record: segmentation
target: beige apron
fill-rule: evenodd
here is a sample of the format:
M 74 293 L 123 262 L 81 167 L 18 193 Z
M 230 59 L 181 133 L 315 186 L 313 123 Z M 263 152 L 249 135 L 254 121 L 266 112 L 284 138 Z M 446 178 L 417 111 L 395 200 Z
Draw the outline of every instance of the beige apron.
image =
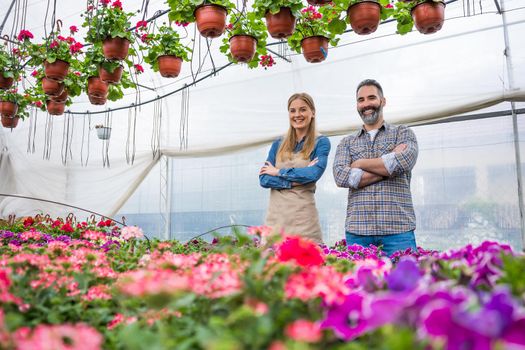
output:
M 315 182 L 293 187 L 290 189 L 271 189 L 269 205 L 265 224 L 276 229 L 283 229 L 286 234 L 295 234 L 312 240 L 318 243 L 322 243 L 322 233 L 319 221 L 318 212 L 315 205 L 314 195 L 316 187 Z M 280 169 L 283 168 L 298 168 L 307 167 L 311 160 L 300 158 L 300 152 L 292 155 L 292 159 L 284 162 L 277 161 L 275 166 Z

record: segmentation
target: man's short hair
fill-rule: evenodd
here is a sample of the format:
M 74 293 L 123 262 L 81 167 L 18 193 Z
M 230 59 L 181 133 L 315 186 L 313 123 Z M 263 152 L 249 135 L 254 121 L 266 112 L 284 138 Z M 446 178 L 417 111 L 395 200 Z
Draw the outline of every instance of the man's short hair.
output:
M 365 79 L 358 84 L 356 91 L 356 96 L 357 96 L 359 89 L 363 87 L 364 86 L 375 86 L 377 89 L 381 98 L 383 98 L 384 97 L 383 90 L 380 84 L 376 80 L 372 79 Z

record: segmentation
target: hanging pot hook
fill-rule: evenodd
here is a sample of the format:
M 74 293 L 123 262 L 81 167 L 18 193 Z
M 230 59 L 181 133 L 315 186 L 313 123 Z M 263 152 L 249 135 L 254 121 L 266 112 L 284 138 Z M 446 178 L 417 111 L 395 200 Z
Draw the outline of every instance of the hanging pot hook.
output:
M 56 25 L 58 34 L 60 31 L 61 33 L 61 29 L 63 25 L 63 22 L 59 19 L 55 21 Z

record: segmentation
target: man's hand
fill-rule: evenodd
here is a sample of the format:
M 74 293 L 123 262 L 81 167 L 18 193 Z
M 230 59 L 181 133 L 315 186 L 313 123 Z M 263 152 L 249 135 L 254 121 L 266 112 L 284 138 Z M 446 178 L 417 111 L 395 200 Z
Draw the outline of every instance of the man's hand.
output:
M 266 174 L 266 175 L 277 176 L 279 175 L 279 169 L 275 167 L 268 161 L 266 161 L 264 166 L 260 169 L 259 175 Z

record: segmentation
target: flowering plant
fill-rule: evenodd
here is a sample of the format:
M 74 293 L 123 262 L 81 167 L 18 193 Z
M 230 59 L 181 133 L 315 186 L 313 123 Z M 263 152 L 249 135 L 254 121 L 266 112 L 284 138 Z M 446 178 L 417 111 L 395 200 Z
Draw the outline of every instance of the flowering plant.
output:
M 27 109 L 30 104 L 32 104 L 33 100 L 31 96 L 27 94 L 23 95 L 19 93 L 17 89 L 14 89 L 0 90 L 0 101 L 5 102 L 11 102 L 17 105 L 16 116 L 21 118 L 22 120 L 29 116 L 29 113 Z
M 7 50 L 7 41 L 4 45 L 0 45 L 0 74 L 5 78 L 11 78 L 15 80 L 19 78 L 20 72 L 19 62 L 16 58 L 14 54 L 10 54 Z
M 320 8 L 318 12 L 314 6 L 309 6 L 301 11 L 301 15 L 297 19 L 295 32 L 288 38 L 288 43 L 291 49 L 301 54 L 301 43 L 303 39 L 313 36 L 322 36 L 327 38 L 332 46 L 336 46 L 339 40 L 336 36 L 340 31 L 329 27 L 331 22 L 337 23 L 339 14 L 330 3 Z
M 224 8 L 229 12 L 237 7 L 235 5 L 231 0 L 167 0 L 167 2 L 170 7 L 170 11 L 168 15 L 170 21 L 174 21 L 180 24 L 191 23 L 195 21 L 194 13 L 196 8 L 202 5 L 209 4 L 219 5 Z
M 256 51 L 252 60 L 247 63 L 249 68 L 256 68 L 260 60 L 260 55 L 266 55 L 267 52 L 266 47 L 266 40 L 268 36 L 264 22 L 259 18 L 255 12 L 249 12 L 245 14 L 241 13 L 232 14 L 230 17 L 230 23 L 227 27 L 227 36 L 223 38 L 223 44 L 220 48 L 221 52 L 226 53 L 231 62 L 236 62 L 230 51 L 230 39 L 237 35 L 245 35 L 253 37 L 256 41 Z
M 135 36 L 132 31 L 128 31 L 131 26 L 130 20 L 134 15 L 134 13 L 124 11 L 120 0 L 101 0 L 97 2 L 98 6 L 95 5 L 95 0 L 88 0 L 88 5 L 87 10 L 84 15 L 85 20 L 82 26 L 88 28 L 86 39 L 88 42 L 95 43 L 100 42 L 107 38 L 116 38 L 116 37 L 128 39 L 133 44 Z
M 413 29 L 413 20 L 411 12 L 414 7 L 419 4 L 427 2 L 444 3 L 444 0 L 410 0 L 408 1 L 400 1 L 396 2 L 394 11 L 392 16 L 396 19 L 397 23 L 397 33 L 401 35 L 407 34 L 409 32 Z
M 157 58 L 163 55 L 170 55 L 175 56 L 185 61 L 189 61 L 189 54 L 192 52 L 191 49 L 181 43 L 179 35 L 174 29 L 167 25 L 163 25 L 158 29 L 158 33 L 152 34 L 145 33 L 141 35 L 141 41 L 145 44 L 140 47 L 148 53 L 144 57 L 144 61 L 150 64 L 155 72 L 159 70 Z
M 304 6 L 302 0 L 254 0 L 252 7 L 259 17 L 264 17 L 267 12 L 274 14 L 278 13 L 282 7 L 290 8 L 292 14 L 297 18 L 299 17 Z
M 79 42 L 72 36 L 75 32 L 71 31 L 69 36 L 65 37 L 60 35 L 60 30 L 56 33 L 55 33 L 45 40 L 45 42 L 40 44 L 36 43 L 32 43 L 27 39 L 24 40 L 22 44 L 26 52 L 31 58 L 31 65 L 36 66 L 40 65 L 44 62 L 53 63 L 57 60 L 61 60 L 70 63 L 80 54 L 83 47 L 83 44 Z M 72 27 L 73 30 L 76 30 L 76 27 Z
M 342 13 L 346 14 L 347 9 L 351 6 L 362 2 L 366 0 L 331 0 L 335 11 Z M 381 9 L 381 20 L 385 20 L 393 14 L 394 10 L 389 0 L 372 0 L 380 5 Z M 342 34 L 346 28 L 346 21 L 341 19 L 337 20 L 333 20 L 328 26 L 331 27 L 331 30 L 335 30 L 338 34 Z M 367 0 L 365 1 L 371 1 Z

